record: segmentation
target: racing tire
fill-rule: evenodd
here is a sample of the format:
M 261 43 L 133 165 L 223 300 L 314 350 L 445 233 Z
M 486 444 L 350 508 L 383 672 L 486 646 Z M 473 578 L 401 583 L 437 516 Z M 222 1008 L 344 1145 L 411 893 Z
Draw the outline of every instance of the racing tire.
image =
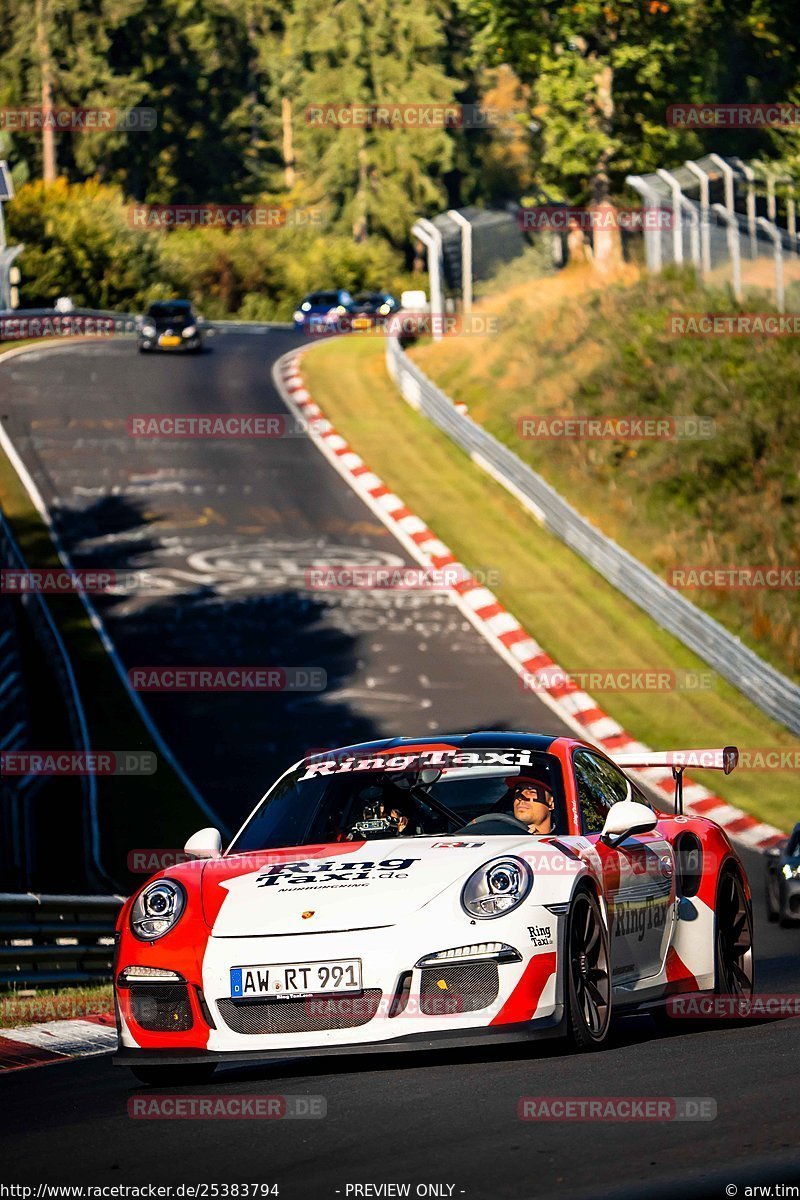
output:
M 596 895 L 586 887 L 576 892 L 571 904 L 566 939 L 565 985 L 568 1037 L 574 1049 L 583 1052 L 600 1050 L 607 1042 L 610 1028 L 612 1008 L 609 936 Z
M 752 906 L 747 898 L 743 881 L 738 869 L 729 869 L 723 874 L 718 883 L 716 901 L 714 935 L 715 994 L 742 999 L 752 996 L 754 987 L 753 929 Z
M 139 1066 L 130 1068 L 133 1075 L 140 1083 L 153 1087 L 168 1086 L 198 1085 L 210 1081 L 216 1069 L 216 1064 L 212 1062 L 170 1066 Z

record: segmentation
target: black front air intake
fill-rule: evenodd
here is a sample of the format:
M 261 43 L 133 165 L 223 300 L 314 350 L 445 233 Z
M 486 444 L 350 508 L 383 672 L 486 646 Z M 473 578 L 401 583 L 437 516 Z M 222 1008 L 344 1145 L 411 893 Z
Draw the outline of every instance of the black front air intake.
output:
M 352 1028 L 365 1024 L 376 1015 L 382 996 L 381 989 L 367 989 L 361 995 L 319 999 L 308 999 L 287 1001 L 237 1002 L 223 997 L 216 1002 L 222 1018 L 234 1032 L 249 1035 L 260 1035 L 323 1031 Z
M 187 986 L 182 984 L 139 983 L 130 987 L 131 1007 L 134 1020 L 145 1030 L 156 1032 L 182 1032 L 191 1029 L 193 1021 Z
M 496 962 L 487 961 L 470 964 L 423 968 L 421 972 L 420 1001 L 421 1012 L 430 1016 L 445 1016 L 460 1013 L 477 1011 L 488 1007 L 497 997 L 499 989 L 499 974 Z

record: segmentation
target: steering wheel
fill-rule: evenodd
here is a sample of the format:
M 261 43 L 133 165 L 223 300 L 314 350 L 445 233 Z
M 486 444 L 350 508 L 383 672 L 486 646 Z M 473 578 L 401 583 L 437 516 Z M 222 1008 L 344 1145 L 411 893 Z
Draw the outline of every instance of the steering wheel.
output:
M 483 824 L 489 824 L 502 823 L 511 826 L 515 831 L 529 833 L 528 826 L 526 824 L 510 814 L 495 812 L 488 812 L 480 815 L 455 832 L 461 833 L 465 832 Z

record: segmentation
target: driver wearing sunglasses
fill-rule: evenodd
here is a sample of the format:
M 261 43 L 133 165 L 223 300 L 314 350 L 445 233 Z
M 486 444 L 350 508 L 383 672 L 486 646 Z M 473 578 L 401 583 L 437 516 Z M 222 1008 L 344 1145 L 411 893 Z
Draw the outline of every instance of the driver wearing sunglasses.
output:
M 526 825 L 529 833 L 542 836 L 553 833 L 554 817 L 554 796 L 551 790 L 539 780 L 528 777 L 519 776 L 507 778 L 506 782 L 512 797 L 514 817 Z

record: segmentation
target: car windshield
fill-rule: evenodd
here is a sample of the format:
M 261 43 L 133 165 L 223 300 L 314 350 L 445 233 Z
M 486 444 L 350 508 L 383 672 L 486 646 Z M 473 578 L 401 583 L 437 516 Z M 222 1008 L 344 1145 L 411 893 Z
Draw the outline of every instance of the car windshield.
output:
M 552 797 L 554 805 L 550 833 L 563 832 L 565 822 L 561 766 L 553 755 L 526 750 L 480 750 L 452 754 L 449 765 L 441 766 L 443 755 L 387 754 L 367 758 L 337 757 L 305 763 L 280 780 L 259 805 L 230 848 L 231 853 L 389 837 L 404 838 L 465 833 L 476 818 L 484 818 L 475 829 L 475 836 L 524 834 L 526 826 L 514 820 L 513 788 L 526 784 L 542 798 Z
M 339 295 L 335 292 L 322 292 L 311 294 L 307 298 L 307 302 L 313 306 L 335 306 L 339 304 Z
M 152 304 L 148 310 L 148 316 L 154 319 L 187 318 L 191 312 L 189 303 L 184 301 L 175 301 Z

